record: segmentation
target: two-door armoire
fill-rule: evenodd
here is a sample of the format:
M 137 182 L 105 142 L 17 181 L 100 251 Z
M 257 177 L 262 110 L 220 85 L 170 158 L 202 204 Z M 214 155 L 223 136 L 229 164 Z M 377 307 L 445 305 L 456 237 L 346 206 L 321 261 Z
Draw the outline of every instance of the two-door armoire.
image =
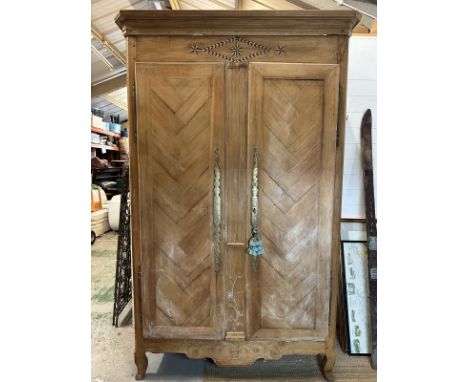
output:
M 332 380 L 339 260 L 339 242 L 348 50 L 348 39 L 359 18 L 357 11 L 121 11 L 115 20 L 127 38 L 127 76 L 129 116 L 133 285 L 136 379 L 144 378 L 148 362 L 145 352 L 181 352 L 192 358 L 210 358 L 219 366 L 248 366 L 258 359 L 273 360 L 289 354 L 320 355 L 324 376 Z

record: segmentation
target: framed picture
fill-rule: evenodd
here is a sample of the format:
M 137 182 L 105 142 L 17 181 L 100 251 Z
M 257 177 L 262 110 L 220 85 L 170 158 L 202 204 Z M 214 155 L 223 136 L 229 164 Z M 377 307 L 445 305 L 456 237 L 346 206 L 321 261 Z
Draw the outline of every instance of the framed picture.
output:
M 343 285 L 349 344 L 349 353 L 356 355 L 369 355 L 372 349 L 371 344 L 371 326 L 369 296 L 369 287 L 367 271 L 368 267 L 367 262 L 367 243 L 362 241 L 341 241 L 342 249 L 341 253 L 342 259 Z

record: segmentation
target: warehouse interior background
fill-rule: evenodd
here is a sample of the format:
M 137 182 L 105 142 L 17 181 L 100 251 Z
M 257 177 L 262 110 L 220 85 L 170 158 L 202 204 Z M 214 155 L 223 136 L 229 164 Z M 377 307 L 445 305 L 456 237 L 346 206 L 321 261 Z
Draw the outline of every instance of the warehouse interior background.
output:
M 89 191 L 90 175 L 89 106 L 117 116 L 123 132 L 126 120 L 125 44 L 112 19 L 120 9 L 171 7 L 174 2 L 120 1 L 100 0 L 81 5 L 52 1 L 5 5 L 5 32 L 13 32 L 4 42 L 4 85 L 6 90 L 4 111 L 6 158 L 2 191 L 6 245 L 3 252 L 5 274 L 1 284 L 5 292 L 2 342 L 8 351 L 2 376 L 3 380 L 28 379 L 56 381 L 106 380 L 92 371 L 100 362 L 108 376 L 122 366 L 132 377 L 131 326 L 116 329 L 109 325 L 109 304 L 105 277 L 91 285 L 93 261 L 105 263 L 116 238 L 110 231 L 97 240 L 93 248 L 89 242 Z M 463 376 L 465 332 L 462 306 L 466 265 L 463 219 L 467 212 L 464 179 L 466 130 L 462 129 L 466 79 L 460 69 L 464 63 L 464 11 L 450 6 L 431 8 L 420 3 L 399 5 L 382 2 L 378 7 L 379 23 L 377 48 L 371 16 L 351 40 L 351 57 L 348 108 L 344 213 L 354 219 L 362 214 L 361 190 L 357 181 L 355 129 L 359 126 L 360 101 L 369 103 L 379 127 L 376 189 L 380 232 L 379 288 L 379 381 L 448 380 Z M 173 355 L 164 360 L 152 358 L 149 380 L 174 380 L 173 368 L 183 365 L 177 378 L 201 378 L 205 365 Z M 180 7 L 234 7 L 236 2 L 179 0 Z M 357 223 L 349 223 L 342 236 L 358 238 L 363 234 Z M 340 7 L 335 1 L 304 1 L 284 2 L 292 6 L 303 4 Z M 94 339 L 108 338 L 106 330 L 113 330 L 117 341 L 93 343 Z M 95 146 L 97 156 L 112 158 L 117 150 L 103 151 Z M 106 352 L 115 350 L 117 355 L 108 362 Z M 110 134 L 104 144 L 118 144 Z M 126 337 L 130 346 L 119 350 Z M 265 1 L 254 1 L 255 6 L 264 6 Z M 348 0 L 353 7 L 362 2 Z M 443 80 L 433 78 L 442 73 Z

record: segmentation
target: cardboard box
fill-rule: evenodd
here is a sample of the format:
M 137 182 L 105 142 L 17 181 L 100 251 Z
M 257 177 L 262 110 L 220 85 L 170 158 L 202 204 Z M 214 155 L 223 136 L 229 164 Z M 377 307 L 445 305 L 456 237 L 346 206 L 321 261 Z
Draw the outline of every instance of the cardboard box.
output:
M 92 115 L 91 121 L 91 125 L 94 127 L 99 128 L 105 130 L 106 128 L 105 122 L 102 119 L 102 117 L 99 117 L 95 115 Z

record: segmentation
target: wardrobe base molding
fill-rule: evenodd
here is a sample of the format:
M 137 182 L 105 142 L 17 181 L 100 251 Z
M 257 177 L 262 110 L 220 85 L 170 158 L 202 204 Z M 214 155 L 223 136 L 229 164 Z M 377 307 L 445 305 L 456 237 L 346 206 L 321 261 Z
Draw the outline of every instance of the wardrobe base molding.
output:
M 140 350 L 140 354 L 147 352 L 158 353 L 181 353 L 192 359 L 211 359 L 217 365 L 221 367 L 244 367 L 252 365 L 255 361 L 260 359 L 267 360 L 278 360 L 287 355 L 317 355 L 322 356 L 321 365 L 325 377 L 328 372 L 330 379 L 330 371 L 324 371 L 323 367 L 329 357 L 334 357 L 333 353 L 328 351 L 326 342 L 309 341 L 305 340 L 297 341 L 254 341 L 250 340 L 242 341 L 206 340 L 156 340 L 144 339 L 142 343 L 143 349 Z M 142 379 L 141 371 L 139 367 L 139 375 Z

